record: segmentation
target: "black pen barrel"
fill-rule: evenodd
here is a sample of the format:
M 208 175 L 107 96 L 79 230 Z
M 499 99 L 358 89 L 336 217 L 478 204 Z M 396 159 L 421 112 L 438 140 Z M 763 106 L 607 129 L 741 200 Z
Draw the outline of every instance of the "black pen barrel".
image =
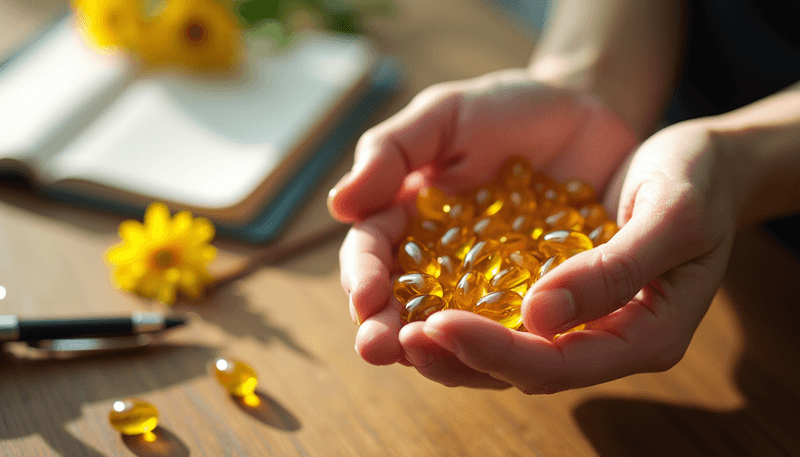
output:
M 127 335 L 133 334 L 133 324 L 130 318 L 123 317 L 113 318 L 93 319 L 94 318 L 33 321 L 22 321 L 19 325 L 19 341 L 31 341 L 91 337 L 103 337 Z

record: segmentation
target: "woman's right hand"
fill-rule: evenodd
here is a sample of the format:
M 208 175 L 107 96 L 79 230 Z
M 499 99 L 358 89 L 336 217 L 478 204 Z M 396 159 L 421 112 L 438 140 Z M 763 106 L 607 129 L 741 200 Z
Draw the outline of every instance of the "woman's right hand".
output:
M 590 183 L 600 192 L 606 190 L 614 173 L 636 144 L 634 133 L 594 97 L 546 85 L 534 80 L 525 69 L 493 73 L 473 79 L 436 85 L 424 90 L 397 114 L 366 132 L 356 145 L 354 166 L 331 191 L 328 201 L 330 212 L 337 220 L 354 224 L 340 250 L 341 281 L 349 300 L 351 317 L 361 324 L 356 339 L 356 349 L 367 362 L 378 365 L 398 362 L 415 365 L 422 374 L 434 378 L 447 371 L 449 379 L 434 379 L 441 382 L 483 386 L 500 386 L 504 384 L 488 376 L 474 372 L 431 341 L 425 341 L 422 332 L 402 331 L 401 305 L 392 295 L 391 275 L 394 269 L 394 246 L 401 238 L 414 211 L 413 201 L 421 187 L 434 186 L 455 194 L 494 179 L 502 163 L 512 155 L 526 156 L 534 168 L 545 172 L 558 180 L 581 179 Z M 608 202 L 611 210 L 616 211 L 616 202 Z

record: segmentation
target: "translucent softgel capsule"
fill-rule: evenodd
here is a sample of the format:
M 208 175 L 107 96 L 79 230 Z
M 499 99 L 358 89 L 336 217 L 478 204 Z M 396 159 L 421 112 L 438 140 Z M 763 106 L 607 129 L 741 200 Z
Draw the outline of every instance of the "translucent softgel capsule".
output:
M 466 310 L 471 310 L 475 303 L 488 291 L 488 281 L 482 273 L 477 271 L 467 271 L 459 280 L 455 287 L 452 302 L 454 308 Z
M 533 173 L 530 164 L 526 158 L 518 156 L 514 156 L 505 161 L 500 170 L 500 178 L 505 187 L 509 189 L 514 189 L 529 188 L 533 177 Z
M 580 180 L 569 180 L 564 185 L 565 189 L 570 201 L 573 205 L 577 205 L 588 202 L 594 201 L 596 198 L 595 189 L 589 184 Z
M 109 423 L 119 432 L 126 435 L 140 435 L 151 436 L 152 431 L 158 425 L 159 414 L 155 406 L 143 400 L 135 398 L 128 398 L 130 399 L 118 400 L 113 403 L 109 416 Z
M 441 297 L 443 294 L 443 290 L 438 280 L 432 276 L 422 273 L 409 273 L 401 276 L 396 280 L 393 289 L 394 295 L 400 302 L 404 304 L 414 297 L 422 295 L 436 295 Z
M 560 230 L 567 230 L 580 231 L 583 227 L 585 222 L 584 219 L 576 209 L 565 206 L 557 206 L 550 210 L 549 215 L 545 218 L 545 222 L 551 231 Z
M 459 226 L 455 226 L 448 229 L 437 242 L 436 251 L 439 255 L 446 254 L 450 254 L 462 260 L 466 254 L 472 247 L 475 241 L 475 238 L 467 227 Z
M 451 255 L 441 255 L 436 259 L 440 266 L 440 273 L 437 279 L 443 288 L 448 289 L 452 289 L 455 285 L 461 275 L 461 259 Z
M 237 360 L 225 358 L 218 358 L 214 363 L 213 370 L 219 383 L 231 394 L 237 397 L 247 397 L 253 395 L 258 383 L 258 379 L 254 370 L 244 362 Z
M 617 224 L 614 222 L 609 220 L 604 222 L 594 229 L 588 236 L 589 238 L 595 246 L 603 244 L 610 240 L 618 230 Z
M 519 266 L 510 266 L 501 270 L 493 277 L 489 283 L 489 288 L 494 291 L 505 290 L 511 290 L 522 295 L 526 293 L 530 284 L 531 276 L 530 272 L 526 269 Z
M 420 190 L 416 200 L 416 206 L 419 217 L 428 220 L 445 221 L 448 219 L 446 206 L 449 204 L 450 198 L 444 191 L 434 187 L 425 187 Z
M 487 280 L 494 276 L 499 269 L 500 265 L 503 259 L 499 241 L 491 240 L 484 240 L 476 243 L 464 258 L 462 265 L 462 271 L 467 271 L 474 270 L 483 273 Z
M 520 294 L 509 290 L 502 290 L 504 291 L 492 292 L 480 298 L 473 308 L 473 312 L 491 319 L 509 328 L 514 329 L 518 328 L 522 323 L 521 311 L 522 297 Z
M 401 243 L 398 253 L 398 259 L 401 267 L 406 272 L 418 272 L 427 274 L 435 277 L 439 275 L 440 267 L 434 253 L 414 238 L 408 237 Z
M 447 308 L 447 304 L 443 297 L 432 295 L 422 295 L 411 299 L 405 306 L 402 316 L 405 322 L 422 321 L 426 319 L 432 314 Z
M 576 253 L 592 249 L 594 246 L 588 236 L 580 232 L 567 230 L 559 230 L 545 234 L 539 244 L 538 249 L 541 254 L 548 258 L 560 253 L 570 256 Z

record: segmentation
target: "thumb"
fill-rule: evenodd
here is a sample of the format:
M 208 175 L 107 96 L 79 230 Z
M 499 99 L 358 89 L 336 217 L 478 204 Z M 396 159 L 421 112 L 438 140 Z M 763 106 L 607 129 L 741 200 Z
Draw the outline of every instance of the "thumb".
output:
M 431 87 L 421 92 L 408 105 L 393 116 L 364 133 L 357 143 L 353 168 L 328 194 L 328 207 L 332 216 L 342 222 L 352 222 L 360 220 L 392 203 L 404 184 L 406 177 L 412 172 L 432 162 L 448 145 L 456 130 L 459 99 L 455 90 L 444 85 Z
M 649 181 L 640 186 L 635 196 L 636 205 L 629 220 L 611 240 L 604 244 L 573 256 L 535 283 L 523 300 L 523 320 L 526 327 L 534 333 L 549 337 L 604 316 L 626 304 L 649 283 L 667 271 L 695 256 L 699 243 L 694 242 L 691 233 L 696 225 L 686 214 L 686 197 L 681 197 L 667 181 Z M 672 202 L 668 208 L 664 202 Z

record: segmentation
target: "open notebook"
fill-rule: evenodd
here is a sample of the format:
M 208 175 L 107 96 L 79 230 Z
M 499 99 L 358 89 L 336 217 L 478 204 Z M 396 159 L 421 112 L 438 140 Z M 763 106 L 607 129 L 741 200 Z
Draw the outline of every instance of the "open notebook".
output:
M 248 54 L 242 73 L 233 78 L 206 78 L 175 74 L 146 74 L 119 57 L 95 53 L 83 40 L 70 18 L 65 18 L 0 69 L 0 170 L 23 174 L 46 195 L 69 203 L 139 217 L 151 201 L 164 201 L 174 210 L 185 209 L 212 219 L 221 235 L 259 243 L 272 239 L 364 125 L 371 113 L 399 87 L 398 67 L 392 60 L 379 57 L 367 39 L 317 34 L 306 35 L 279 55 Z

